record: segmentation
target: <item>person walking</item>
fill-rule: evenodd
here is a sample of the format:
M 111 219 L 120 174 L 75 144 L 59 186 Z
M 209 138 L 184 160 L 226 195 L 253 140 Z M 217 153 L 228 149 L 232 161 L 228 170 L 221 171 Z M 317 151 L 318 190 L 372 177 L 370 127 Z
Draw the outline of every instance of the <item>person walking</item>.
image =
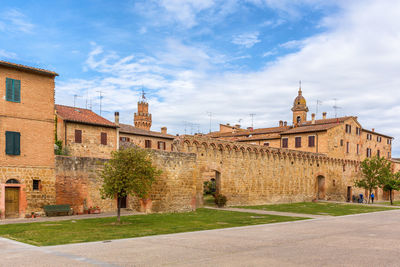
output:
M 371 195 L 372 205 L 374 202 L 374 193 L 372 191 Z

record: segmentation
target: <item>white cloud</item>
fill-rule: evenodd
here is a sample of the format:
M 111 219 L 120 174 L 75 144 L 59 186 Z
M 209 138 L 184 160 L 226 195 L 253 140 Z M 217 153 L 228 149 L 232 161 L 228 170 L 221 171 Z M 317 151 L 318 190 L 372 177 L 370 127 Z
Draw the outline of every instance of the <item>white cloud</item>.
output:
M 5 31 L 21 32 L 26 33 L 32 33 L 34 28 L 34 24 L 31 23 L 25 14 L 16 9 L 9 9 L 1 13 L 0 22 L 0 30 Z
M 3 49 L 0 49 L 0 59 L 1 57 L 11 59 L 15 59 L 17 58 L 17 54 L 12 52 L 7 51 Z
M 250 48 L 255 45 L 255 44 L 260 42 L 259 38 L 258 40 L 259 32 L 254 32 L 250 33 L 246 33 L 234 36 L 231 42 L 237 45 L 243 46 L 247 48 Z

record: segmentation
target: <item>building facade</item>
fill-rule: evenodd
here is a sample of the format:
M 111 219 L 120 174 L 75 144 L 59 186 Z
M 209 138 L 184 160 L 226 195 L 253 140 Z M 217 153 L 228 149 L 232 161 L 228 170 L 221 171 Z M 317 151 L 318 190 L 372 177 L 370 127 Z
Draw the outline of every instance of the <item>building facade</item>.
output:
M 55 78 L 58 74 L 51 71 L 0 61 L 0 92 L 1 96 L 0 105 L 0 210 L 1 218 L 21 217 L 32 212 L 41 211 L 42 205 L 55 204 L 55 178 L 54 137 L 54 98 Z

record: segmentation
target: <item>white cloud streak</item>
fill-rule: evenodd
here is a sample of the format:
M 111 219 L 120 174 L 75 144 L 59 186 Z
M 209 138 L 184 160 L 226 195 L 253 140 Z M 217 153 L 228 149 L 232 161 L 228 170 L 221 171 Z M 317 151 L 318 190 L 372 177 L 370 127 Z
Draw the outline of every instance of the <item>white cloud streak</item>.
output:
M 250 48 L 255 45 L 255 44 L 260 42 L 259 38 L 258 40 L 259 32 L 253 32 L 251 33 L 246 33 L 234 36 L 232 42 L 233 43 L 237 45 L 243 46 L 247 48 Z

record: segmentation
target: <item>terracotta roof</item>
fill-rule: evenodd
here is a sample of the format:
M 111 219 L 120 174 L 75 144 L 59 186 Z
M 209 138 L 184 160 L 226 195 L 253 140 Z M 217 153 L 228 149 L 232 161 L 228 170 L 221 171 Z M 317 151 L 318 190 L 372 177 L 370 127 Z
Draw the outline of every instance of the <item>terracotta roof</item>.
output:
M 60 75 L 55 72 L 39 68 L 32 67 L 14 63 L 9 62 L 0 60 L 0 66 L 3 66 L 17 69 L 31 72 L 43 74 L 45 75 L 55 77 L 53 76 L 58 76 Z
M 221 133 L 217 132 L 209 134 L 212 137 L 231 137 L 236 136 L 234 137 L 253 135 L 265 134 L 278 133 L 283 132 L 291 128 L 289 127 L 291 126 L 281 126 L 283 127 L 278 127 L 262 128 L 251 130 L 247 130 L 234 133 L 229 132 L 225 133 Z
M 90 110 L 86 109 L 73 107 L 69 106 L 59 105 L 55 105 L 57 114 L 59 116 L 64 120 L 67 121 L 80 123 L 94 125 L 109 127 L 117 128 L 117 125 L 102 117 Z
M 373 134 L 385 137 L 390 139 L 394 139 L 393 137 L 379 133 L 374 131 L 368 130 L 363 128 L 362 131 L 363 131 Z
M 235 140 L 239 142 L 252 141 L 267 140 L 276 139 L 280 139 L 280 134 L 278 133 L 272 133 L 274 134 L 263 135 L 259 135 L 248 137 L 237 138 L 239 139 Z
M 329 123 L 331 124 L 326 124 L 310 125 L 302 126 L 293 128 L 287 131 L 280 133 L 283 135 L 297 133 L 314 132 L 321 131 L 325 131 L 334 127 L 338 126 L 338 123 Z
M 307 121 L 301 124 L 300 127 L 303 126 L 308 125 L 312 125 L 327 124 L 338 123 L 342 123 L 348 119 L 352 118 L 356 118 L 357 117 L 347 116 L 345 117 L 334 118 L 324 119 L 317 120 L 316 119 L 315 124 L 312 124 L 312 121 Z
M 125 133 L 138 135 L 155 137 L 169 139 L 175 139 L 175 136 L 167 134 L 160 133 L 158 132 L 150 131 L 138 128 L 131 125 L 125 124 L 119 124 L 120 130 L 118 130 L 122 133 Z

